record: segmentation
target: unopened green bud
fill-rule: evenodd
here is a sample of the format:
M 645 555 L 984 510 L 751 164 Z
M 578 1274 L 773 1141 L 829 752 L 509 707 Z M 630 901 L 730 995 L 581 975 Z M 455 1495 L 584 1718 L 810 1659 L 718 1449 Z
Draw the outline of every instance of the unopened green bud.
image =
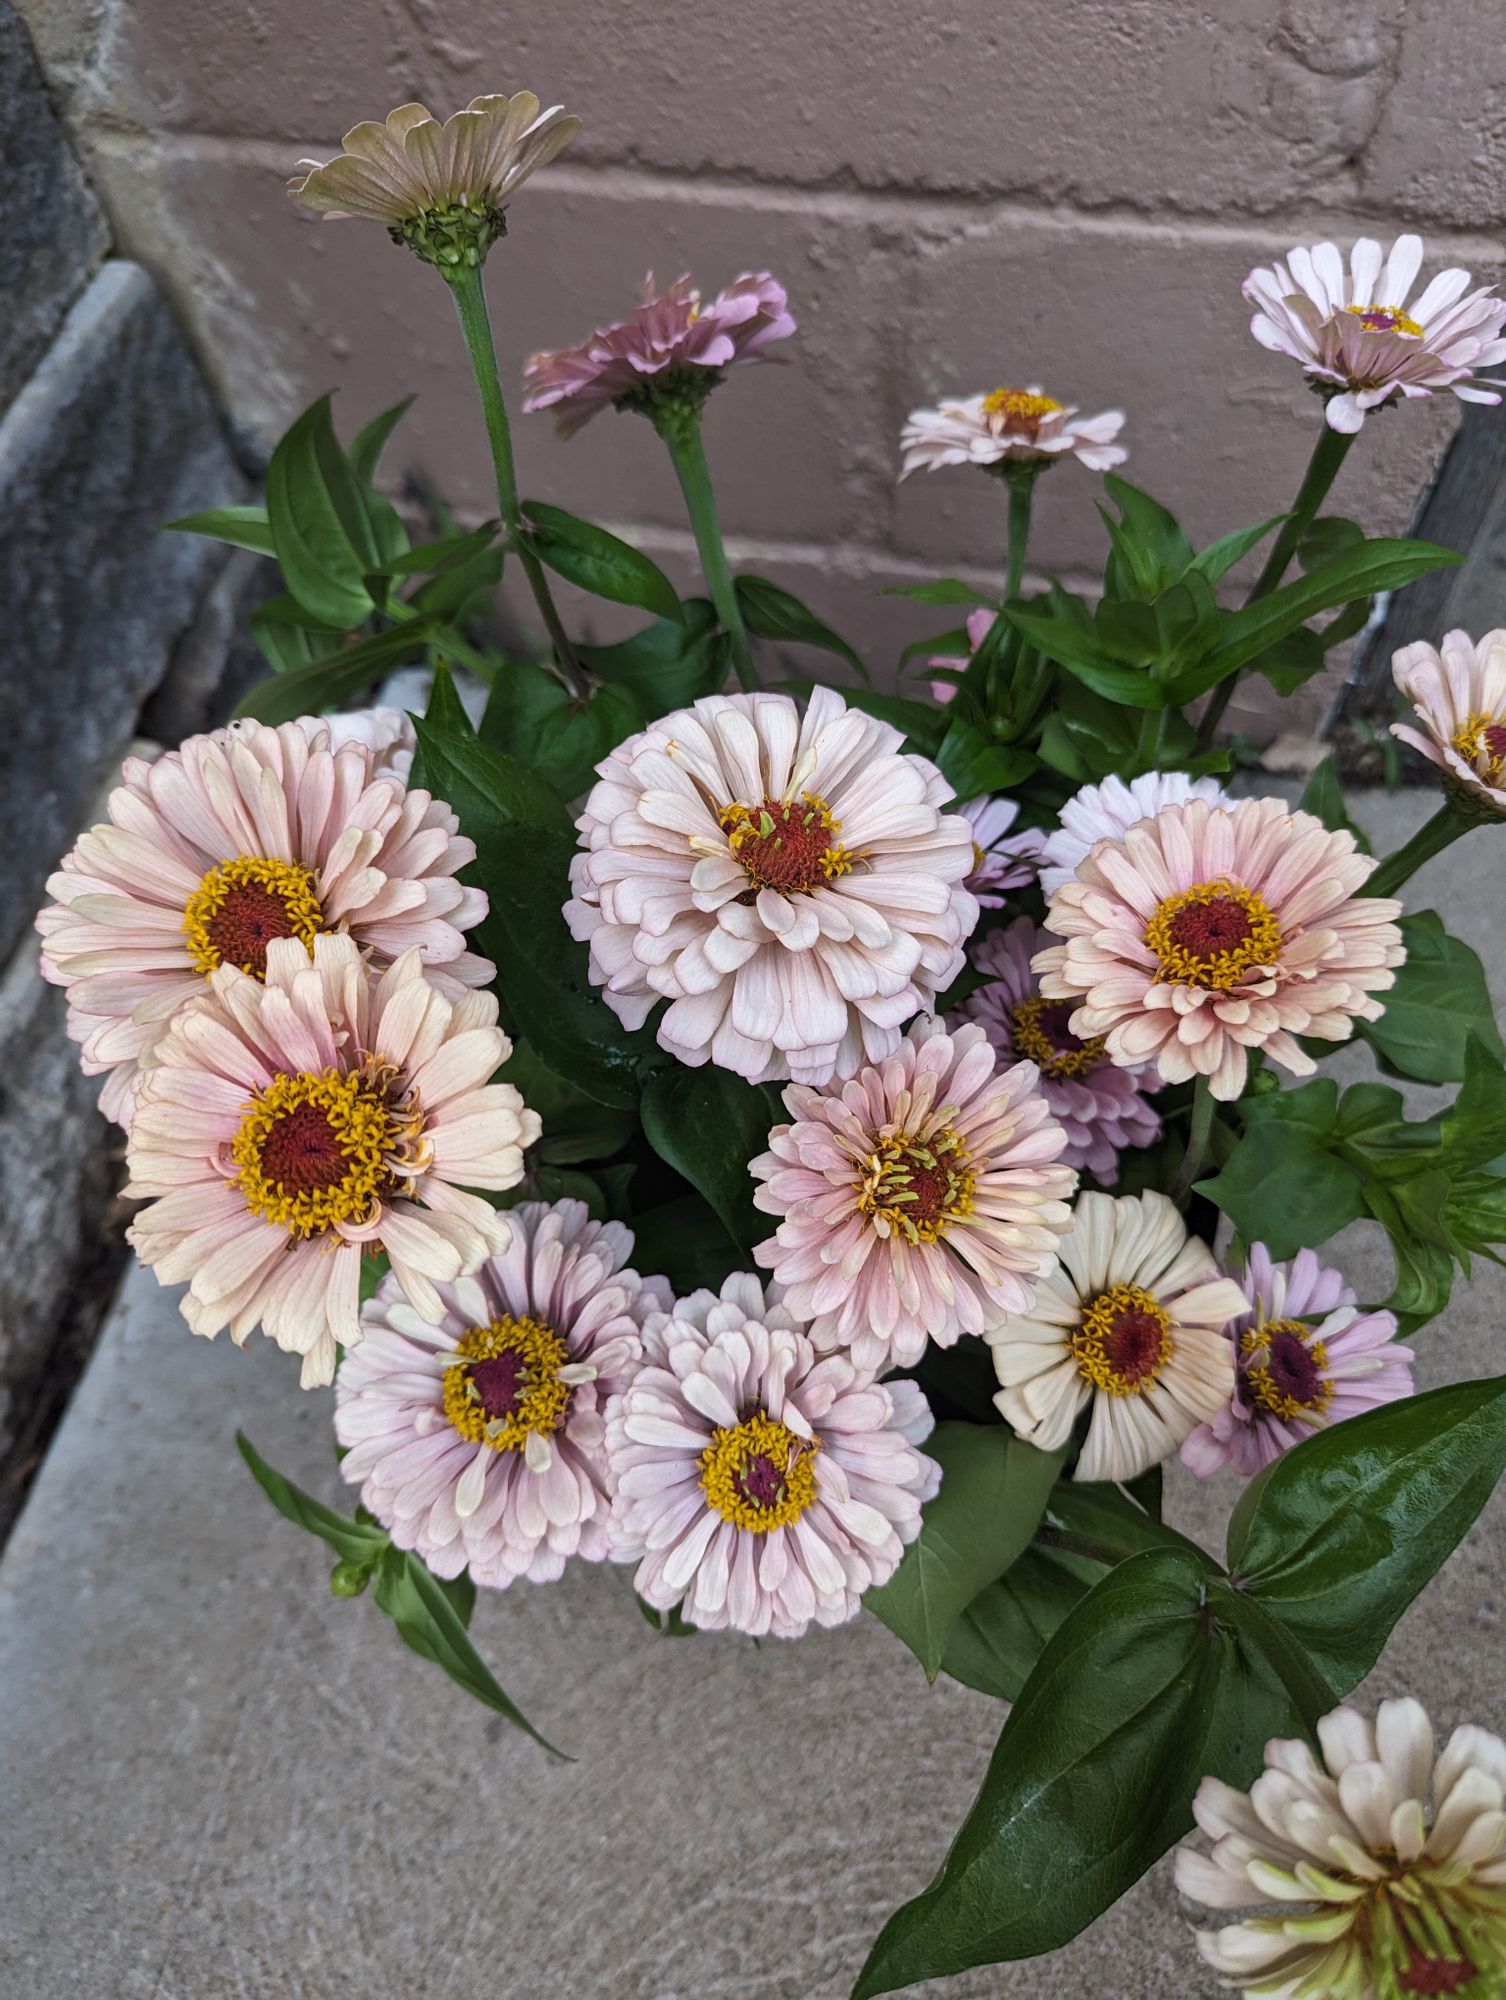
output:
M 342 1598 L 354 1598 L 363 1593 L 368 1585 L 371 1573 L 368 1566 L 348 1560 L 342 1560 L 333 1567 L 330 1576 L 330 1589 L 335 1596 Z

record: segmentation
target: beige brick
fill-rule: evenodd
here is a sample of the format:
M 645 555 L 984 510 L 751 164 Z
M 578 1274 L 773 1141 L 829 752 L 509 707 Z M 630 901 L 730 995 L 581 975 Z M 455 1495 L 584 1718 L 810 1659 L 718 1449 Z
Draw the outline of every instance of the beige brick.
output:
M 1441 219 L 1456 225 L 1478 226 L 1498 236 L 1506 210 L 1506 19 L 1498 0 L 1432 0 L 1426 9 L 1415 8 L 1408 24 L 1394 88 L 1386 96 L 1375 132 L 1366 149 L 1361 186 L 1370 202 L 1416 220 Z

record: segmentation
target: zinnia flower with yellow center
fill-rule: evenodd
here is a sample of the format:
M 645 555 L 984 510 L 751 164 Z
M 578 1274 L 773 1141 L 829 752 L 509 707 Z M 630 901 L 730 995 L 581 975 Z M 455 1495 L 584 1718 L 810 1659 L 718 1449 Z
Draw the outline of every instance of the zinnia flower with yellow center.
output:
M 145 1202 L 127 1235 L 163 1284 L 189 1283 L 181 1308 L 193 1332 L 212 1337 L 225 1326 L 239 1345 L 259 1325 L 285 1349 L 302 1354 L 304 1387 L 331 1381 L 337 1345 L 360 1340 L 359 1295 L 362 1256 L 385 1250 L 394 1279 L 421 1316 L 438 1321 L 445 1309 L 435 1284 L 451 1283 L 508 1247 L 509 1223 L 476 1190 L 504 1191 L 522 1178 L 524 1149 L 539 1136 L 539 1121 L 509 1084 L 488 1081 L 512 1050 L 491 994 L 468 994 L 454 1003 L 425 978 L 416 948 L 374 979 L 351 937 L 319 933 L 309 953 L 300 941 L 280 937 L 267 946 L 264 982 L 226 964 L 210 975 L 209 990 L 176 1013 L 144 1078 L 130 1136 L 128 1197 Z
M 1041 1280 L 1029 1312 L 1009 1315 L 985 1334 L 1002 1388 L 993 1400 L 1016 1433 L 1044 1451 L 1066 1444 L 1081 1409 L 1092 1406 L 1087 1432 L 1074 1476 L 1084 1481 L 1130 1479 L 1168 1457 L 1197 1425 L 1208 1422 L 1228 1401 L 1234 1386 L 1233 1352 L 1222 1328 L 1250 1306 L 1242 1287 L 1221 1274 L 1207 1245 L 1191 1236 L 1171 1199 L 1151 1191 L 1126 1198 L 1088 1191 L 1074 1203 L 1072 1228 L 1061 1242 L 1059 1268 Z
M 903 427 L 901 479 L 915 471 L 973 464 L 984 469 L 1022 465 L 1043 466 L 1068 453 L 1092 470 L 1109 470 L 1125 461 L 1128 452 L 1115 442 L 1125 421 L 1123 411 L 1108 410 L 1087 418 L 1079 416 L 1077 406 L 1062 403 L 1035 386 L 1025 389 L 1004 387 L 962 398 L 945 399 L 936 407 L 913 410 Z
M 1506 1743 L 1481 1727 L 1456 1727 L 1440 1755 L 1428 1714 L 1414 1698 L 1381 1701 L 1373 1721 L 1350 1707 L 1338 1707 L 1317 1724 L 1321 1760 L 1304 1741 L 1275 1739 L 1266 1745 L 1264 1771 L 1246 1794 L 1212 1777 L 1203 1779 L 1192 1805 L 1199 1828 L 1214 1843 L 1209 1856 L 1188 1845 L 1177 1852 L 1174 1872 L 1181 1893 L 1213 1910 L 1253 1912 L 1223 1928 L 1195 1933 L 1202 1957 L 1227 1986 L 1254 2000 L 1410 2000 L 1419 1995 L 1495 2000 L 1506 1990 Z
M 623 1224 L 592 1222 L 582 1201 L 552 1204 L 522 1203 L 509 1210 L 510 1243 L 472 1275 L 435 1285 L 444 1310 L 437 1325 L 424 1321 L 389 1277 L 362 1310 L 362 1343 L 342 1360 L 336 1383 L 336 1435 L 347 1448 L 340 1472 L 401 1547 L 414 1549 L 437 1575 L 449 1577 L 466 1567 L 478 1585 L 502 1588 L 521 1576 L 535 1582 L 557 1580 L 570 1556 L 598 1562 L 606 1557 L 610 1490 L 603 1415 L 610 1396 L 626 1388 L 641 1358 L 641 1328 L 648 1315 L 671 1304 L 664 1280 L 643 1280 L 628 1266 L 633 1238 Z
M 441 124 L 418 102 L 398 106 L 383 122 L 363 121 L 345 135 L 341 153 L 327 164 L 304 159 L 287 187 L 292 197 L 329 218 L 366 217 L 386 223 L 392 236 L 443 271 L 480 264 L 492 242 L 505 233 L 505 204 L 523 181 L 557 154 L 580 129 L 580 121 L 557 106 L 544 111 L 536 94 L 481 95 Z
M 1392 733 L 1441 768 L 1445 786 L 1463 806 L 1477 814 L 1506 817 L 1506 629 L 1495 629 L 1474 643 L 1462 629 L 1445 633 L 1440 649 L 1420 641 L 1397 650 L 1391 667 L 1396 686 L 1413 705 L 1417 723 L 1392 724 Z
M 1113 1060 L 1129 1068 L 1153 1063 L 1167 1084 L 1206 1075 L 1215 1098 L 1236 1099 L 1245 1085 L 1248 1048 L 1258 1048 L 1300 1076 L 1316 1068 L 1296 1038 L 1347 1039 L 1356 1019 L 1377 1019 L 1384 1008 L 1370 995 L 1389 988 L 1405 955 L 1397 925 L 1398 901 L 1359 894 L 1377 863 L 1358 853 L 1353 837 L 1275 799 L 1250 799 L 1223 808 L 1195 798 L 1132 825 L 1120 839 L 1101 839 L 1050 899 L 1046 929 L 1067 941 L 1041 951 L 1034 960 L 1046 999 L 1076 1001 L 1068 1026 L 1080 1038 L 1102 1037 Z
M 349 933 L 379 971 L 416 946 L 432 980 L 453 998 L 491 978 L 491 963 L 466 950 L 464 933 L 486 916 L 486 895 L 456 879 L 475 851 L 449 807 L 421 790 L 407 790 L 391 766 L 403 743 L 384 723 L 332 725 L 312 717 L 275 728 L 247 722 L 190 739 L 153 763 L 129 758 L 108 804 L 109 819 L 84 833 L 47 885 L 55 901 L 38 916 L 44 976 L 69 990 L 69 1034 L 82 1044 L 84 1073 L 109 1075 L 100 1100 L 106 1114 L 128 1128 L 140 1075 L 174 1014 L 222 963 L 263 978 L 270 942 L 294 937 L 307 949 L 324 932 Z
M 1296 359 L 1326 400 L 1325 421 L 1334 431 L 1357 433 L 1369 412 L 1394 399 L 1423 397 L 1448 388 L 1463 401 L 1493 404 L 1502 400 L 1496 388 L 1477 379 L 1473 371 L 1506 359 L 1506 304 L 1490 285 L 1470 291 L 1470 273 L 1457 267 L 1440 272 L 1413 303 L 1408 301 L 1424 256 L 1421 238 L 1403 234 L 1386 256 L 1377 240 L 1356 241 L 1347 266 L 1340 250 L 1331 242 L 1291 250 L 1285 260 L 1250 272 L 1242 292 L 1256 308 L 1250 331 L 1264 347 Z
M 644 1364 L 608 1406 L 606 1445 L 616 1496 L 610 1532 L 616 1558 L 637 1563 L 633 1587 L 656 1610 L 675 1609 L 696 1627 L 798 1638 L 812 1622 L 830 1626 L 854 1618 L 863 1592 L 888 1580 L 920 1528 L 921 1504 L 938 1489 L 940 1468 L 916 1449 L 932 1429 L 931 1413 L 917 1385 L 905 1379 L 880 1385 L 845 1352 L 817 1356 L 802 1323 L 781 1300 L 779 1289 L 745 1273 L 729 1277 L 719 1294 L 701 1290 L 644 1323 Z

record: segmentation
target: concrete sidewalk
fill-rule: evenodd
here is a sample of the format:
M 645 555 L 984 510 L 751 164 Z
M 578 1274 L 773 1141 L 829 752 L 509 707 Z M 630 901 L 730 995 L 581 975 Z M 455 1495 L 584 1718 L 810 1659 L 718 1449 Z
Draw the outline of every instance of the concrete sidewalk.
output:
M 658 2000 L 843 2000 L 883 1917 L 930 1878 L 975 1791 L 1003 1715 L 998 1705 L 948 1682 L 928 1690 L 918 1665 L 874 1619 L 762 1649 L 732 1637 L 661 1640 L 638 1617 L 625 1571 L 578 1566 L 558 1585 L 483 1597 L 474 1635 L 499 1678 L 539 1727 L 579 1761 L 560 1766 L 405 1650 L 374 1606 L 328 1595 L 329 1554 L 271 1511 L 233 1449 L 238 1424 L 278 1468 L 340 1505 L 326 1392 L 301 1396 L 290 1361 L 259 1336 L 246 1352 L 190 1339 L 170 1295 L 133 1271 L 0 1567 L 0 1995 L 5 2000 Z M 1499 1497 L 1395 1635 L 1364 1696 L 1416 1691 L 1445 1729 L 1461 1718 L 1506 1727 L 1500 1615 L 1506 1600 L 1506 1506 Z M 941 2000 L 1212 2000 L 1219 1988 L 1200 1970 L 1163 1866 L 1062 1954 L 926 1987 Z M 1506 836 L 1476 832 L 1417 880 L 1409 906 L 1433 905 L 1484 955 L 1499 1007 L 1506 1003 Z M 1445 1318 L 1417 1338 L 1423 1386 L 1506 1369 L 1502 1273 L 1484 1263 Z M 1217 1550 L 1236 1485 L 1172 1474 L 1175 1520 Z M 1351 1230 L 1337 1253 L 1363 1297 L 1383 1294 L 1389 1263 L 1373 1231 Z M 1420 795 L 1371 805 L 1393 846 L 1434 803 Z

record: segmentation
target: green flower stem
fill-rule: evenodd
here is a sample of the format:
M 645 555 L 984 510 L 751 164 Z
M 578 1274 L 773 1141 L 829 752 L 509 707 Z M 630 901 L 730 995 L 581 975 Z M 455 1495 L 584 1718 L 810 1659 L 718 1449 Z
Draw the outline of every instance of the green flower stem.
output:
M 1324 421 L 1293 506 L 1245 602 L 1248 606 L 1279 586 L 1299 544 L 1315 518 L 1348 454 L 1356 435 L 1334 431 Z M 1210 747 L 1222 717 L 1237 687 L 1240 676 L 1236 672 L 1224 680 L 1212 694 L 1199 726 L 1196 749 L 1200 752 Z
M 728 636 L 738 681 L 745 690 L 757 690 L 748 639 L 724 548 L 711 479 L 702 441 L 700 403 L 688 397 L 667 397 L 647 411 L 668 450 L 682 490 L 696 542 L 703 575 L 722 626 Z
M 511 549 L 519 558 L 558 661 L 577 696 L 585 698 L 589 687 L 563 626 L 542 567 L 529 544 L 522 521 L 509 426 L 498 370 L 480 265 L 443 270 L 451 291 L 473 371 L 491 451 L 499 506 Z
M 1399 849 L 1385 859 L 1364 886 L 1364 894 L 1372 896 L 1393 896 L 1423 864 L 1445 849 L 1480 821 L 1459 813 L 1451 801 L 1446 800 L 1443 806 Z
M 1172 1197 L 1179 1207 L 1184 1205 L 1203 1166 L 1211 1137 L 1215 1106 L 1208 1077 L 1199 1073 L 1195 1080 L 1187 1147 L 1182 1166 Z
M 1008 543 L 1006 584 L 1002 602 L 1005 607 L 1018 597 L 1023 577 L 1031 520 L 1034 484 L 1040 467 L 1026 463 L 1003 474 L 1008 486 Z

